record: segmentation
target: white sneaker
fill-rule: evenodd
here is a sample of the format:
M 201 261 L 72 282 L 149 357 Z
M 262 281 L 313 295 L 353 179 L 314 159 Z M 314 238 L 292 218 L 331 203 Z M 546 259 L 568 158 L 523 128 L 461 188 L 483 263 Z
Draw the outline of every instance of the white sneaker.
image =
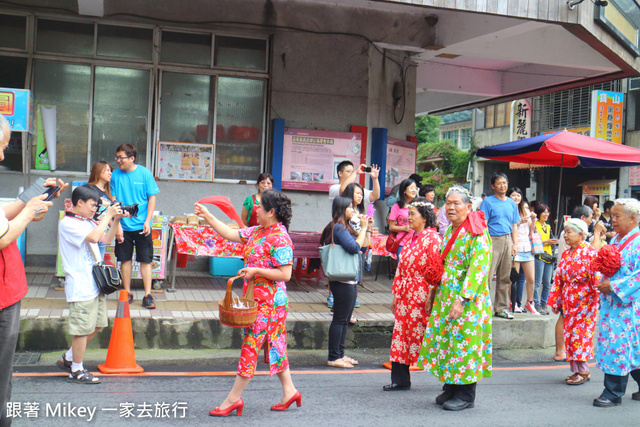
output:
M 514 313 L 523 313 L 524 311 L 520 304 L 518 303 L 516 303 L 516 307 L 514 311 Z

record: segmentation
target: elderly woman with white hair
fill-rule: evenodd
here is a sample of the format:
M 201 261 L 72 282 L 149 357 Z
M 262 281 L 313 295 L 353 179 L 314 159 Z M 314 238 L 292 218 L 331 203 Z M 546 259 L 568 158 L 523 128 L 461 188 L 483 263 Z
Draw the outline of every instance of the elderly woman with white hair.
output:
M 441 246 L 444 265 L 444 273 L 440 284 L 427 302 L 427 312 L 431 311 L 417 365 L 427 370 L 444 383 L 443 392 L 436 397 L 436 402 L 446 410 L 456 411 L 474 407 L 477 382 L 492 375 L 492 306 L 489 291 L 489 272 L 491 265 L 492 245 L 482 211 L 472 211 L 470 193 L 464 188 L 456 185 L 449 188 L 444 208 L 451 223 L 446 232 Z
M 593 401 L 594 406 L 606 407 L 619 405 L 626 390 L 629 373 L 640 388 L 640 231 L 638 224 L 640 217 L 640 202 L 635 199 L 616 199 L 612 211 L 612 226 L 617 235 L 611 240 L 611 245 L 616 246 L 621 255 L 620 267 L 612 276 L 601 281 L 599 288 L 601 293 L 599 330 L 597 341 L 598 345 L 596 357 L 597 365 L 604 373 L 604 390 L 600 396 Z M 640 401 L 640 391 L 631 394 L 633 400 Z
M 600 275 L 592 268 L 598 252 L 584 240 L 589 235 L 587 223 L 580 219 L 572 218 L 564 222 L 564 238 L 569 247 L 563 254 L 557 268 L 552 291 L 549 296 L 548 303 L 555 314 L 562 312 L 564 317 L 564 333 L 566 356 L 573 374 L 566 378 L 566 384 L 571 385 L 579 385 L 590 380 L 588 362 L 593 356 L 593 336 L 597 318 L 599 292 L 597 288 Z

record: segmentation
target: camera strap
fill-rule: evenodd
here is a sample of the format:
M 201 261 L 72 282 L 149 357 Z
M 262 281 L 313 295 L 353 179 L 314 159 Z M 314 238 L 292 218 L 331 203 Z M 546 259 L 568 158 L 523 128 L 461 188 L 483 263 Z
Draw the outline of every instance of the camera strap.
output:
M 95 223 L 95 222 L 93 219 L 85 217 L 81 215 L 77 214 L 73 212 L 65 212 L 65 216 L 70 217 L 76 218 L 76 219 L 84 221 L 91 221 Z

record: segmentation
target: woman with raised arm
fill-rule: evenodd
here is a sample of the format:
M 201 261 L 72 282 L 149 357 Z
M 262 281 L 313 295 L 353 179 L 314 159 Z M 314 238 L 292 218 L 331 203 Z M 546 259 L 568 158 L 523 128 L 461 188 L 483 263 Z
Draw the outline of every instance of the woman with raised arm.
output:
M 285 324 L 288 308 L 285 282 L 291 278 L 293 257 L 292 244 L 287 230 L 291 219 L 291 201 L 283 194 L 274 190 L 263 191 L 261 203 L 256 211 L 258 226 L 239 229 L 233 229 L 214 217 L 203 205 L 195 203 L 194 213 L 204 218 L 214 229 L 220 235 L 228 240 L 245 244 L 244 256 L 245 266 L 237 274 L 244 278 L 244 291 L 250 279 L 254 278 L 254 299 L 258 304 L 259 310 L 257 319 L 253 325 L 244 329 L 245 335 L 236 377 L 233 387 L 221 405 L 210 411 L 210 416 L 226 416 L 237 409 L 237 416 L 242 414 L 244 403 L 240 396 L 253 376 L 255 371 L 259 352 L 266 339 L 269 345 L 269 356 L 270 374 L 278 376 L 283 388 L 283 395 L 279 402 L 271 407 L 271 411 L 285 411 L 294 402 L 301 407 L 301 395 L 292 382 L 287 355 L 286 328 Z

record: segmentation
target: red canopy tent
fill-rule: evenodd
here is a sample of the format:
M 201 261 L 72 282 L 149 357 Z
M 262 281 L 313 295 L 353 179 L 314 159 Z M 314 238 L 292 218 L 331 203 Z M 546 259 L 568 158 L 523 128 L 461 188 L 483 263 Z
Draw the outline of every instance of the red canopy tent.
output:
M 519 140 L 484 148 L 478 150 L 477 156 L 496 160 L 521 163 L 531 165 L 557 166 L 561 168 L 558 195 L 558 202 L 560 199 L 562 180 L 562 171 L 564 167 L 576 167 L 580 165 L 586 168 L 622 167 L 640 165 L 640 149 L 618 144 L 571 132 L 565 131 L 557 132 Z M 557 214 L 558 219 L 560 212 L 560 203 L 558 203 Z

